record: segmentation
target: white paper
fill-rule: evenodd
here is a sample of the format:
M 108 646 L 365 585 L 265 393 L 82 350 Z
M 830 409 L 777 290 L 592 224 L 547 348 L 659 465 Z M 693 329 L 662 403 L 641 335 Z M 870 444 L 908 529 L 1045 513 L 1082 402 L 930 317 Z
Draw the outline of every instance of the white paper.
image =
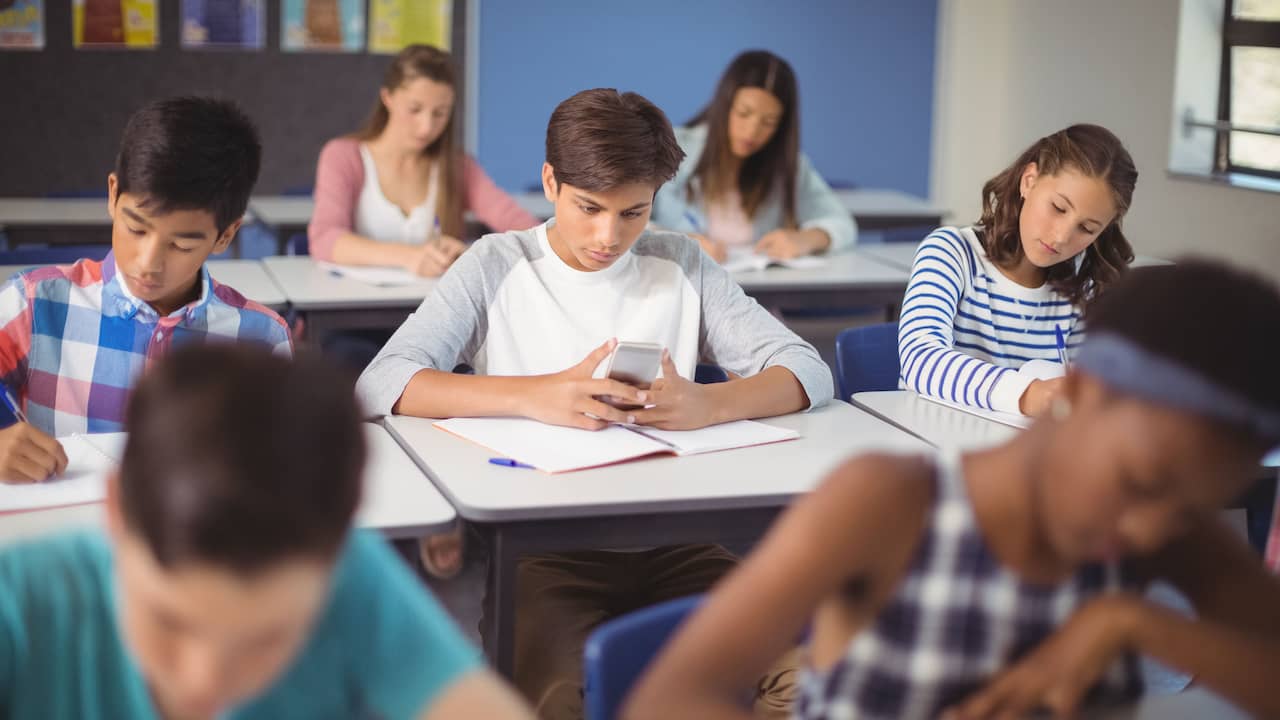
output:
M 58 439 L 68 457 L 68 466 L 63 475 L 38 483 L 12 484 L 0 483 L 0 512 L 22 511 L 103 501 L 107 474 L 117 464 L 123 445 L 124 433 L 110 433 L 93 435 L 73 435 Z
M 374 266 L 357 266 L 341 265 L 317 260 L 318 265 L 330 272 L 374 286 L 387 287 L 411 285 L 422 282 L 422 278 L 402 268 Z
M 645 435 L 660 440 L 677 448 L 680 455 L 689 455 L 771 443 L 798 438 L 800 435 L 797 431 L 748 420 L 743 420 L 705 427 L 697 430 L 671 431 L 645 427 L 637 429 Z
M 827 264 L 827 259 L 815 256 L 803 256 L 786 260 L 779 260 L 771 259 L 766 255 L 758 254 L 749 248 L 731 249 L 723 267 L 731 273 L 755 271 L 762 271 L 771 266 L 779 266 L 799 270 L 820 268 Z
M 799 438 L 798 432 L 751 421 L 738 421 L 691 431 L 663 431 L 645 427 L 612 426 L 599 431 L 590 431 L 544 424 L 534 420 L 519 418 L 457 418 L 434 423 L 436 427 L 488 448 L 497 457 L 510 458 L 549 473 L 555 473 L 601 466 L 659 453 L 691 455 Z

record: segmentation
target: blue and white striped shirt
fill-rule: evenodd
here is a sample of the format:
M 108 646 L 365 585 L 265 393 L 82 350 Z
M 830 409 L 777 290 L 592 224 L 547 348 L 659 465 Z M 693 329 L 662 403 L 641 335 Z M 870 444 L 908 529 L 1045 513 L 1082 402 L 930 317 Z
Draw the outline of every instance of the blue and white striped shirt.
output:
M 1066 336 L 1069 357 L 1084 339 L 1084 325 L 1077 308 L 1047 285 L 1028 289 L 1010 279 L 988 259 L 973 228 L 942 227 L 930 234 L 918 248 L 902 306 L 898 340 L 902 387 L 932 397 L 998 411 L 1019 413 L 1019 400 L 1032 378 L 1015 370 L 1032 359 L 1058 361 L 1055 327 L 1060 327 Z

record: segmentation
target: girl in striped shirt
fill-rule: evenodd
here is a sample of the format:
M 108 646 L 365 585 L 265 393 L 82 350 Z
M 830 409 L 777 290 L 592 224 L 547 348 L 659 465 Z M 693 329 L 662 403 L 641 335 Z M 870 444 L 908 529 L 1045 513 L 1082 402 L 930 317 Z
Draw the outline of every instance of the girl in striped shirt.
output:
M 1005 170 L 982 186 L 983 210 L 978 224 L 964 228 L 942 227 L 927 237 L 917 251 L 898 327 L 902 386 L 924 395 L 991 410 L 1039 415 L 1062 386 L 1062 378 L 1038 379 L 1017 370 L 1031 360 L 1058 361 L 1058 333 L 1065 339 L 1067 356 L 1072 355 L 1084 336 L 1079 307 L 1123 273 L 1134 257 L 1120 222 L 1129 208 L 1138 175 L 1131 156 L 1114 134 L 1097 125 L 1074 125 L 1037 141 Z

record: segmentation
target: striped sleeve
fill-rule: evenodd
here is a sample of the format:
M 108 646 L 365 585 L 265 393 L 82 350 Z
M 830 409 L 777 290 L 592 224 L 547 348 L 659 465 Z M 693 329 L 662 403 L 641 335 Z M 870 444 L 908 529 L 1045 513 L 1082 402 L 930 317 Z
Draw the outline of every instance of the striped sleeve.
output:
M 999 384 L 1020 380 L 1013 369 L 1000 367 L 954 349 L 954 322 L 964 290 L 977 271 L 977 261 L 971 247 L 955 228 L 941 228 L 928 236 L 917 250 L 901 310 L 898 343 L 901 379 L 904 387 L 928 396 L 993 410 L 993 394 Z

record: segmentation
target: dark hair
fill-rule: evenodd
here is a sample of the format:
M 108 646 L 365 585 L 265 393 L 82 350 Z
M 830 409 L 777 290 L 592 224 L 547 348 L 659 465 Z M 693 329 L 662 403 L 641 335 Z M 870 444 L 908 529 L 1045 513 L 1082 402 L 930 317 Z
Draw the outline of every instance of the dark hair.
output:
M 613 88 L 581 91 L 560 103 L 550 116 L 546 137 L 546 162 L 552 166 L 557 183 L 567 183 L 591 192 L 599 192 L 632 183 L 651 183 L 656 189 L 674 176 L 684 155 L 676 140 L 670 123 L 664 113 L 646 98 L 634 92 L 620 93 Z
M 260 169 L 261 145 L 257 130 L 251 120 L 231 101 L 209 98 L 185 96 L 153 101 L 134 113 L 126 124 L 115 165 L 118 192 L 141 196 L 140 205 L 160 213 L 176 210 L 203 210 L 212 212 L 219 235 L 244 215 Z
M 186 562 L 205 563 L 249 574 L 295 557 L 330 558 L 337 553 L 347 533 L 359 501 L 365 452 L 361 421 L 350 379 L 318 357 L 281 358 L 258 345 L 218 343 L 180 347 L 146 372 L 131 396 L 126 417 L 128 436 L 120 471 L 119 497 L 125 525 L 141 536 L 161 566 L 170 567 Z
M 1040 174 L 1055 175 L 1069 167 L 1089 177 L 1106 180 L 1111 190 L 1118 214 L 1084 252 L 1078 271 L 1073 258 L 1058 263 L 1047 269 L 1046 279 L 1052 288 L 1075 304 L 1080 304 L 1118 278 L 1133 260 L 1134 254 L 1121 229 L 1121 222 L 1131 203 L 1138 175 L 1133 159 L 1117 137 L 1107 129 L 1097 125 L 1077 124 L 1040 139 L 1024 152 L 1007 168 L 983 185 L 979 236 L 988 256 L 998 267 L 1011 268 L 1021 261 L 1023 253 L 1018 220 L 1024 203 L 1020 192 L 1021 177 L 1028 164 L 1034 162 Z
M 440 180 L 435 211 L 444 234 L 461 238 L 465 232 L 464 219 L 464 191 L 462 173 L 463 165 L 461 144 L 456 136 L 456 127 L 460 124 L 453 122 L 458 114 L 456 107 L 448 123 L 439 138 L 424 149 L 423 154 L 437 162 Z M 450 54 L 433 46 L 415 44 L 407 46 L 392 60 L 385 73 L 380 87 L 391 93 L 417 78 L 424 78 L 457 90 L 456 72 Z M 390 114 L 379 96 L 364 125 L 352 136 L 361 140 L 372 140 L 381 135 L 387 124 Z
M 1087 309 L 1088 332 L 1092 335 L 1109 332 L 1122 337 L 1264 407 L 1280 414 L 1280 373 L 1276 373 L 1275 359 L 1280 352 L 1280 296 L 1275 285 L 1260 277 L 1211 261 L 1193 258 L 1180 260 L 1174 265 L 1136 268 L 1091 302 Z
M 734 178 L 730 170 L 732 155 L 729 139 L 729 118 L 737 91 L 743 87 L 761 88 L 777 98 L 783 107 L 783 113 L 775 132 L 767 144 L 742 162 L 736 181 L 743 208 L 749 218 L 775 187 L 782 194 L 783 220 L 789 228 L 796 225 L 796 206 L 795 191 L 798 168 L 799 142 L 799 109 L 798 86 L 792 67 L 783 59 L 765 50 L 751 50 L 738 55 L 723 73 L 710 103 L 689 121 L 688 125 L 707 124 L 707 142 L 691 177 L 699 180 L 703 199 L 713 203 L 727 193 Z M 691 182 L 687 189 L 688 201 L 694 201 L 694 186 Z

